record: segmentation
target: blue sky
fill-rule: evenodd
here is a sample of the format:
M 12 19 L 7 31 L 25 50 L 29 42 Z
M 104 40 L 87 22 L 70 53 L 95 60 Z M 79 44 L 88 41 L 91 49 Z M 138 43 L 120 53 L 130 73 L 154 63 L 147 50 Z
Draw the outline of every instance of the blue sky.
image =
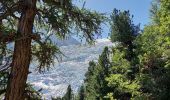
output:
M 149 21 L 149 10 L 151 6 L 151 1 L 153 0 L 85 0 L 83 1 L 86 1 L 85 6 L 85 8 L 92 9 L 90 10 L 95 10 L 99 12 L 104 13 L 110 14 L 114 8 L 121 10 L 130 10 L 130 13 L 134 15 L 134 16 L 133 20 L 135 24 L 141 23 L 141 28 L 143 28 L 145 24 L 146 25 Z M 105 26 L 103 29 L 102 38 L 107 37 L 107 35 L 109 32 L 109 28 Z M 83 2 L 82 2 L 83 0 L 78 0 L 75 4 L 81 7 L 83 6 Z

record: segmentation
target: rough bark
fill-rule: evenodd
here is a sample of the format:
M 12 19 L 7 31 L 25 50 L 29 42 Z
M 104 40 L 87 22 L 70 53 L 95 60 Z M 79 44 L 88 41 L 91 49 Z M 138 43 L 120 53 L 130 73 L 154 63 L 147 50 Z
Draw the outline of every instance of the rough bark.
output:
M 23 37 L 23 38 L 24 39 L 16 40 L 15 43 L 14 50 L 13 59 L 11 67 L 12 67 L 9 80 L 7 87 L 6 95 L 5 96 L 5 100 L 24 100 L 24 92 L 26 84 L 27 76 L 28 76 L 29 68 L 31 57 L 31 39 L 30 37 L 29 39 L 30 34 L 32 34 L 33 24 L 36 11 L 36 0 L 24 0 L 24 3 L 22 7 L 22 11 L 18 26 L 18 30 L 17 35 L 18 36 L 22 38 Z M 25 37 L 29 37 L 28 38 L 24 38 Z

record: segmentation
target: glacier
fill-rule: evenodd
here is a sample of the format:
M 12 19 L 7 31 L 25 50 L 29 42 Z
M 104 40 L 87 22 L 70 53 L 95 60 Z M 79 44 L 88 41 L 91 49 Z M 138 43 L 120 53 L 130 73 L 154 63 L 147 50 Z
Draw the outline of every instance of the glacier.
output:
M 50 100 L 51 98 L 52 97 L 61 96 L 65 94 L 67 87 L 70 84 L 75 94 L 83 82 L 85 76 L 84 76 L 88 69 L 88 65 L 89 61 L 97 61 L 97 60 L 99 56 L 102 52 L 105 46 L 113 46 L 113 42 L 112 44 L 109 39 L 104 38 L 102 39 L 97 39 L 95 43 L 95 45 L 82 44 L 82 45 L 75 43 L 77 44 L 65 45 L 60 47 L 60 50 L 64 53 L 65 57 L 63 57 L 61 62 L 57 62 L 56 60 L 55 66 L 50 69 L 50 70 L 45 72 L 42 74 L 39 73 L 35 71 L 32 71 L 28 78 L 28 82 L 32 84 L 37 90 L 42 88 L 42 89 L 41 93 L 43 94 L 43 98 Z M 33 68 L 31 68 L 31 70 L 36 70 Z

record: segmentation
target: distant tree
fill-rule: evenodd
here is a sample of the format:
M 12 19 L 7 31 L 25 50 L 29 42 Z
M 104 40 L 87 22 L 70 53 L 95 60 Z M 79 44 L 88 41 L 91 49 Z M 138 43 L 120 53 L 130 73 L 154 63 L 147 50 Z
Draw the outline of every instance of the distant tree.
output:
M 97 82 L 99 85 L 99 97 L 103 98 L 106 94 L 107 92 L 111 90 L 112 89 L 108 87 L 107 84 L 109 83 L 104 79 L 110 75 L 110 69 L 112 65 L 111 66 L 110 57 L 111 52 L 109 51 L 109 47 L 105 47 L 102 53 L 99 57 L 97 65 L 99 71 L 97 77 Z
M 87 72 L 85 76 L 86 76 L 85 81 L 85 87 L 84 85 L 85 91 L 85 99 L 92 100 L 103 98 L 107 93 L 107 92 L 111 90 L 111 88 L 108 88 L 107 84 L 108 84 L 106 80 L 105 79 L 109 74 L 109 70 L 111 66 L 109 59 L 109 48 L 107 47 L 105 47 L 104 50 L 100 56 L 99 55 L 98 63 L 92 62 L 94 61 L 89 62 L 89 67 Z
M 61 100 L 63 99 L 59 97 L 55 98 L 53 97 L 50 99 L 55 100 Z
M 79 93 L 78 91 L 78 96 L 76 100 L 85 100 L 85 89 L 83 84 L 80 88 Z
M 7 72 L 0 72 L 0 95 L 1 97 L 3 93 L 4 94 L 6 90 L 6 87 L 8 79 L 9 73 Z
M 96 12 L 92 12 L 83 8 L 76 7 L 72 2 L 72 0 L 1 0 L 0 3 L 0 42 L 3 46 L 4 50 L 10 50 L 6 45 L 12 42 L 15 46 L 11 45 L 15 50 L 11 49 L 12 61 L 10 65 L 11 69 L 10 73 L 9 80 L 6 91 L 5 100 L 24 100 L 24 93 L 26 85 L 27 78 L 28 76 L 30 63 L 33 61 L 37 61 L 39 71 L 44 71 L 45 69 L 49 69 L 50 65 L 54 63 L 54 59 L 57 57 L 56 54 L 62 54 L 57 47 L 50 38 L 55 35 L 63 39 L 69 36 L 74 35 L 70 33 L 77 32 L 77 34 L 73 34 L 81 37 L 85 37 L 88 42 L 91 42 L 94 38 L 94 34 L 98 34 L 99 36 L 101 28 L 100 25 L 103 21 L 104 17 Z M 10 56 L 7 53 L 6 56 Z M 5 55 L 2 56 L 5 57 Z
M 73 100 L 74 99 L 74 95 L 71 88 L 71 85 L 69 85 L 67 89 L 66 93 L 62 98 L 62 100 Z
M 89 64 L 88 70 L 85 75 L 86 79 L 85 77 L 84 83 L 85 87 L 84 86 L 85 90 L 85 95 L 84 93 L 85 97 L 86 100 L 86 98 L 91 99 L 97 99 L 95 98 L 99 95 L 98 91 L 99 92 L 98 88 L 99 86 L 97 82 L 98 68 L 96 65 L 97 64 L 93 61 L 90 61 Z

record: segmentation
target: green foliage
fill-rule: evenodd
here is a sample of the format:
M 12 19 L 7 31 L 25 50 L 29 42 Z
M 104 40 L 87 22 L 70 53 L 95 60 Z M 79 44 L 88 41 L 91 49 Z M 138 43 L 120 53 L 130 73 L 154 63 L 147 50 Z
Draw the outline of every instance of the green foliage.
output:
M 169 94 L 169 86 L 168 84 L 170 83 L 169 78 L 169 73 L 170 71 L 168 65 L 169 67 L 169 42 L 170 44 L 169 35 L 169 28 L 168 18 L 169 14 L 168 14 L 170 10 L 168 5 L 169 5 L 168 0 L 160 0 L 158 7 L 160 8 L 155 11 L 153 18 L 156 17 L 157 20 L 152 20 L 154 21 L 151 25 L 147 26 L 144 28 L 144 32 L 136 39 L 138 56 L 139 60 L 140 72 L 138 77 L 137 77 L 141 85 L 141 91 L 148 94 L 147 96 L 149 99 L 164 100 L 168 99 L 170 95 Z
M 107 92 L 105 92 L 110 90 L 110 88 L 108 88 L 107 83 L 105 79 L 109 74 L 110 63 L 109 58 L 110 60 L 109 55 L 109 49 L 110 48 L 106 47 L 105 48 L 101 55 L 99 56 L 98 63 L 96 63 L 93 61 L 89 62 L 89 67 L 87 72 L 85 76 L 86 76 L 85 80 L 84 81 L 84 89 L 83 86 L 79 92 L 78 97 L 79 100 L 93 100 L 97 99 L 102 98 L 106 95 Z
M 63 99 L 59 97 L 55 98 L 52 97 L 51 99 L 54 100 L 61 100 Z
M 133 16 L 130 15 L 129 11 L 122 11 L 115 9 L 114 9 L 112 14 L 111 17 L 111 35 L 110 33 L 111 41 L 113 42 L 117 42 L 121 44 L 125 47 L 127 48 L 126 57 L 129 61 L 133 59 L 134 57 L 134 51 L 133 53 L 134 46 L 133 41 L 139 33 L 140 29 L 140 27 L 138 24 L 137 26 L 133 24 L 133 19 L 132 21 Z
M 85 76 L 86 76 L 85 83 L 85 98 L 92 99 L 97 99 L 95 98 L 99 96 L 99 87 L 100 87 L 98 83 L 97 76 L 99 72 L 99 69 L 97 67 L 95 62 L 91 61 L 90 63 L 89 61 L 89 66 L 88 71 Z
M 79 90 L 77 99 L 80 100 L 85 100 L 85 89 L 84 85 L 82 85 Z
M 124 11 L 122 12 L 116 9 L 114 9 L 112 14 L 111 17 L 111 41 L 114 42 L 120 42 L 125 45 L 126 45 L 130 44 L 128 43 L 134 40 L 139 31 L 139 27 L 135 26 L 133 23 L 132 18 L 129 12 L 130 11 Z
M 41 89 L 37 91 L 34 89 L 32 85 L 28 84 L 27 85 L 25 89 L 25 99 L 28 100 L 42 100 L 41 94 L 40 93 Z
M 170 85 L 169 87 L 170 81 L 169 82 L 170 74 L 170 54 L 169 50 L 170 40 L 169 35 L 170 31 L 169 22 L 170 8 L 170 4 L 169 0 L 161 0 L 154 3 L 151 10 L 152 15 L 151 16 L 153 22 L 149 25 L 146 26 L 141 34 L 137 36 L 133 33 L 135 29 L 128 11 L 121 12 L 117 10 L 114 11 L 111 17 L 112 21 L 111 26 L 111 38 L 112 42 L 119 42 L 119 44 L 113 47 L 112 51 L 108 53 L 110 59 L 105 63 L 100 63 L 106 60 L 105 56 L 100 56 L 97 64 L 95 65 L 96 69 L 99 68 L 99 73 L 95 73 L 98 71 L 90 70 L 90 73 L 97 74 L 94 76 L 105 76 L 100 79 L 104 83 L 112 90 L 106 90 L 104 94 L 101 90 L 106 88 L 101 84 L 101 81 L 92 79 L 94 83 L 95 81 L 95 86 L 100 86 L 100 90 L 97 89 L 93 93 L 97 92 L 99 94 L 103 96 L 101 96 L 92 100 L 99 99 L 99 98 L 113 100 L 117 99 L 120 100 L 168 100 L 170 96 Z M 107 71 L 102 70 L 107 63 L 112 67 L 107 68 L 108 73 L 103 73 Z M 131 55 L 131 59 L 129 59 L 128 55 Z M 89 83 L 86 87 L 90 86 Z M 96 84 L 96 80 L 97 82 L 99 84 Z M 104 74 L 99 74 L 102 73 Z
M 160 24 L 160 28 L 159 28 L 161 33 L 166 34 L 170 34 L 170 29 L 169 31 L 170 27 L 170 1 L 168 0 L 160 0 L 160 7 L 159 14 Z
M 54 44 L 55 39 L 63 39 L 67 38 L 71 36 L 76 36 L 80 38 L 81 39 L 86 39 L 86 41 L 90 43 L 93 42 L 94 38 L 96 34 L 99 35 L 101 34 L 101 27 L 100 25 L 105 21 L 106 17 L 102 14 L 99 13 L 95 11 L 91 11 L 87 9 L 82 9 L 74 5 L 72 0 L 62 1 L 64 0 L 37 0 L 36 10 L 35 12 L 36 16 L 35 16 L 33 25 L 34 27 L 31 35 L 36 35 L 39 37 L 35 39 L 32 39 L 36 41 L 32 41 L 32 59 L 37 59 L 37 60 L 39 64 L 37 65 L 40 72 L 44 71 L 47 69 L 48 70 L 53 63 L 55 58 L 59 59 L 61 57 L 61 53 L 58 48 L 55 43 Z M 0 30 L 3 34 L 0 35 L 0 44 L 4 39 L 9 40 L 5 38 L 3 37 L 10 37 L 9 35 L 13 34 L 12 40 L 10 42 L 15 42 L 16 39 L 21 39 L 20 33 L 17 32 L 19 19 L 22 12 L 20 11 L 22 11 L 20 6 L 25 5 L 23 2 L 17 0 L 11 1 L 13 0 L 2 0 L 1 3 L 2 9 L 2 13 L 0 17 Z M 23 38 L 30 38 L 30 36 L 26 37 Z M 8 42 L 5 42 L 5 44 L 8 44 Z
M 110 34 L 112 42 L 118 42 L 118 44 L 110 50 L 107 46 L 99 57 L 98 62 L 93 61 L 89 62 L 89 67 L 85 77 L 84 83 L 80 89 L 77 98 L 75 98 L 69 84 L 66 94 L 61 98 L 52 98 L 52 100 L 104 100 L 102 99 L 111 100 L 168 100 L 170 96 L 170 51 L 170 41 L 170 0 L 160 0 L 152 3 L 151 16 L 152 21 L 150 25 L 145 26 L 143 32 L 138 35 L 139 31 L 140 31 L 139 26 L 134 25 L 132 20 L 133 16 L 130 15 L 129 11 L 124 11 L 114 10 L 111 16 L 111 34 Z M 38 9 L 39 13 L 35 21 L 35 32 L 38 33 L 43 30 L 39 28 L 49 29 L 53 31 L 57 37 L 63 38 L 68 37 L 71 35 L 76 35 L 81 37 L 79 38 L 85 37 L 88 42 L 94 39 L 94 33 L 100 35 L 101 29 L 99 25 L 105 20 L 105 17 L 100 14 L 96 12 L 92 12 L 86 9 L 81 9 L 73 5 L 71 0 L 64 2 L 59 3 L 54 0 L 46 0 L 41 3 L 39 2 Z M 40 35 L 46 38 L 41 40 L 33 42 L 32 51 L 33 59 L 37 59 L 39 63 L 39 70 L 42 71 L 41 68 L 47 68 L 48 71 L 50 65 L 54 60 L 56 56 L 55 54 L 57 53 L 61 54 L 60 50 L 55 46 L 52 41 L 49 37 L 53 35 L 50 31 L 46 32 L 50 34 L 42 33 Z M 26 91 L 28 98 L 36 99 L 40 99 L 40 95 L 30 86 L 26 87 Z M 0 73 L 0 94 L 3 94 L 6 86 L 7 78 L 5 73 Z M 9 21 L 5 26 L 5 30 L 4 33 L 15 32 L 16 29 L 9 24 Z M 7 50 L 6 45 L 0 45 L 0 54 L 5 54 L 6 50 Z M 9 7 L 12 3 L 16 3 L 16 1 L 2 1 Z M 0 56 L 0 63 L 3 60 L 5 55 Z M 77 34 L 73 34 L 72 29 L 76 29 Z M 15 19 L 14 17 L 9 19 Z M 16 23 L 13 20 L 12 23 Z
M 153 0 L 151 4 L 150 15 L 150 17 L 152 21 L 152 23 L 160 24 L 159 16 L 158 11 L 160 7 L 160 0 Z
M 113 54 L 112 61 L 112 66 L 111 70 L 112 68 L 112 73 L 118 73 L 123 74 L 127 72 L 130 67 L 130 63 L 125 59 L 124 60 L 125 54 L 124 52 L 120 52 L 119 50 L 115 49 Z
M 137 80 L 133 80 L 129 79 L 130 75 L 129 77 L 131 70 L 131 65 L 129 61 L 125 58 L 125 52 L 123 51 L 118 50 L 120 49 L 114 48 L 113 50 L 113 54 L 111 64 L 112 62 L 111 72 L 113 72 L 109 75 L 110 76 L 106 78 L 106 81 L 108 81 L 108 86 L 114 89 L 110 92 L 108 92 L 108 95 L 112 94 L 112 97 L 118 99 L 128 99 L 133 98 L 137 95 L 141 93 L 139 92 L 140 86 Z
M 36 26 L 35 27 L 36 33 L 41 33 L 41 36 L 43 36 L 47 38 L 47 40 L 52 41 L 53 41 L 50 37 L 55 36 L 60 39 L 64 39 L 73 35 L 76 36 L 77 36 L 82 39 L 83 38 L 85 38 L 87 42 L 91 43 L 94 39 L 94 35 L 96 34 L 100 35 L 101 33 L 101 28 L 100 26 L 103 21 L 104 23 L 105 17 L 104 18 L 103 14 L 100 14 L 94 11 L 93 13 L 92 11 L 85 9 L 81 9 L 72 4 L 72 0 L 66 1 L 66 2 L 62 4 L 58 4 L 56 1 L 50 0 L 52 1 L 44 1 L 44 2 L 39 4 L 38 8 L 40 12 L 39 13 L 38 17 L 35 21 Z M 39 43 L 37 44 L 41 46 L 42 50 L 50 50 L 54 52 L 47 55 L 40 55 L 43 56 L 44 57 L 46 61 L 42 61 L 40 58 L 39 61 L 40 63 L 38 67 L 40 70 L 45 68 L 49 69 L 51 63 L 54 59 L 52 58 L 60 58 L 61 56 L 60 57 L 61 52 L 58 50 L 54 50 L 54 46 L 57 46 L 53 42 L 43 41 L 43 45 L 41 42 L 37 42 Z M 46 46 L 45 45 L 53 46 L 53 48 L 42 48 Z M 46 32 L 42 31 L 42 28 L 44 28 Z M 36 50 L 37 52 L 41 53 L 43 52 L 38 52 L 41 50 Z M 59 54 L 59 56 L 57 57 L 56 56 L 55 54 Z M 38 59 L 39 57 L 37 55 L 39 54 L 35 55 Z M 56 38 L 52 38 L 55 39 L 56 39 Z M 35 49 L 34 47 L 33 50 Z
M 105 18 L 104 15 L 99 13 L 95 11 L 91 11 L 87 9 L 82 9 L 74 5 L 72 0 L 37 0 L 34 2 L 18 0 L 1 0 L 0 7 L 1 5 L 0 26 L 0 67 L 3 60 L 6 59 L 6 53 L 9 49 L 10 48 L 5 45 L 7 45 L 11 42 L 13 43 L 12 44 L 16 43 L 19 43 L 15 41 L 26 40 L 32 40 L 32 42 L 26 51 L 24 48 L 22 52 L 26 52 L 30 50 L 31 48 L 31 52 L 28 57 L 28 58 L 31 57 L 33 59 L 26 59 L 29 61 L 27 62 L 33 61 L 30 63 L 36 63 L 35 66 L 37 63 L 37 69 L 41 72 L 48 70 L 54 63 L 54 61 L 57 57 L 58 61 L 61 58 L 62 54 L 61 52 L 55 43 L 54 44 L 55 39 L 64 39 L 68 37 L 75 36 L 80 37 L 78 38 L 83 39 L 85 38 L 87 42 L 91 43 L 93 41 L 96 34 L 99 35 L 101 34 L 101 27 L 100 25 L 104 22 Z M 24 30 L 26 29 L 27 32 L 25 36 L 21 33 L 20 32 L 21 28 L 19 24 L 20 24 L 24 14 L 27 8 L 31 8 L 32 10 L 33 16 L 31 20 L 28 14 L 27 13 L 25 18 L 28 18 L 29 18 L 29 24 L 25 26 Z M 9 45 L 13 47 L 12 48 L 7 56 L 8 57 L 10 57 L 10 62 L 12 61 L 11 60 L 15 61 L 15 57 L 12 58 L 14 49 L 15 51 L 16 49 L 16 45 Z M 33 96 L 34 92 L 33 93 L 30 98 L 34 98 L 38 99 L 39 98 Z M 25 86 L 26 82 L 22 82 L 20 83 L 24 83 L 20 85 Z M 34 4 L 36 5 L 35 9 L 32 9 Z M 25 74 L 24 76 L 29 74 L 23 72 Z M 29 92 L 33 90 L 32 89 L 27 91 Z M 27 30 L 27 28 L 31 29 L 33 30 Z M 24 19 L 23 23 L 25 23 L 25 19 Z M 28 69 L 22 69 L 25 70 L 30 70 Z M 35 17 L 34 19 L 34 15 L 35 13 Z M 18 56 L 20 55 L 15 55 Z M 68 95 L 70 94 L 65 94 Z
M 42 72 L 46 70 L 47 69 L 48 71 L 51 66 L 50 65 L 55 63 L 54 60 L 57 59 L 59 60 L 61 58 L 62 54 L 62 53 L 58 47 L 50 42 L 40 42 L 42 43 L 33 46 L 32 48 L 33 60 L 38 61 L 37 63 L 38 63 L 37 67 L 40 73 L 41 72 Z M 55 54 L 57 53 L 58 55 Z
M 69 85 L 67 89 L 67 91 L 65 95 L 63 96 L 62 100 L 73 100 L 73 95 L 71 87 L 71 85 Z
M 127 79 L 124 75 L 120 74 L 113 74 L 108 78 L 105 79 L 109 82 L 108 83 L 109 86 L 114 88 L 113 97 L 121 99 L 125 98 L 129 98 L 133 97 L 132 98 L 141 93 L 138 91 L 140 88 L 140 84 L 139 86 L 138 82 L 134 81 L 131 81 Z
M 101 29 L 100 24 L 105 21 L 106 18 L 102 15 L 104 14 L 99 14 L 99 13 L 95 11 L 91 11 L 87 9 L 82 9 L 74 5 L 72 0 L 62 1 L 65 3 L 60 4 L 60 1 L 58 2 L 54 0 L 50 0 L 52 1 L 44 1 L 43 3 L 39 3 L 39 5 L 38 9 L 40 9 L 40 11 L 37 22 L 43 25 L 44 27 L 44 24 L 50 25 L 52 30 L 54 30 L 55 35 L 63 39 L 72 35 L 75 35 L 81 38 L 81 40 L 84 36 L 88 43 L 89 42 L 94 39 L 94 35 L 96 34 L 100 35 L 101 33 Z M 49 20 L 46 20 L 47 19 Z
M 0 72 L 0 96 L 1 96 L 5 93 L 8 79 L 8 72 Z

